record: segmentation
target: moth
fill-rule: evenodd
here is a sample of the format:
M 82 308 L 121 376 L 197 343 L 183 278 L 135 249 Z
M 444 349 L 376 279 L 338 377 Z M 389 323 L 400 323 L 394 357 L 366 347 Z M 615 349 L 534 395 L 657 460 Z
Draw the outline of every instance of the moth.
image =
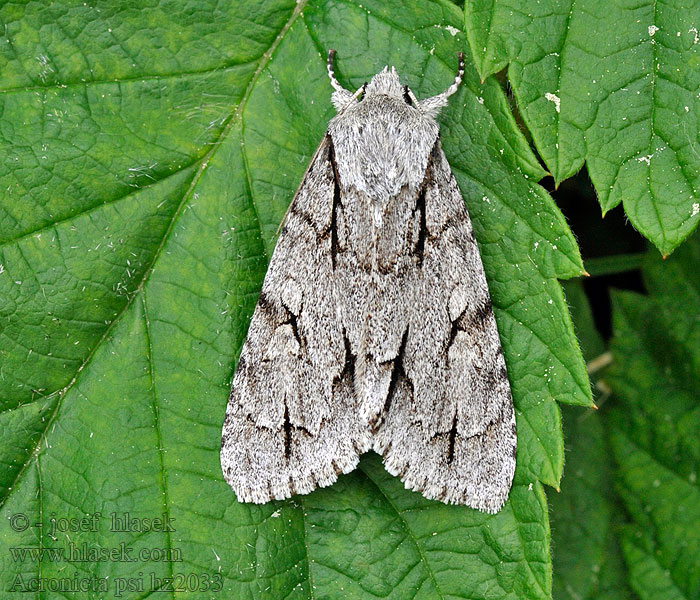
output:
M 343 88 L 334 76 L 332 49 L 327 60 L 336 111 L 291 203 L 274 250 L 234 376 L 222 434 L 221 463 L 224 476 L 241 502 L 265 503 L 332 484 L 340 474 L 354 470 L 362 453 L 371 449 L 382 455 L 386 469 L 425 497 L 496 513 L 509 494 L 515 466 L 516 426 L 508 376 L 482 263 L 464 200 L 441 147 L 437 114 L 459 87 L 465 71 L 461 52 L 456 79 L 443 93 L 420 101 L 400 80 L 395 69 L 386 67 L 354 93 Z

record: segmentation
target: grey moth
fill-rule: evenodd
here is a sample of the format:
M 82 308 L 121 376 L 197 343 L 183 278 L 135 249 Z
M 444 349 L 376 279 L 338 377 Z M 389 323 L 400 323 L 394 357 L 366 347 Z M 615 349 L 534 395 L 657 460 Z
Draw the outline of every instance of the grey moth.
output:
M 460 85 L 465 68 L 461 53 L 456 80 L 441 94 L 419 101 L 393 69 L 385 68 L 354 93 L 342 88 L 334 76 L 332 50 L 327 65 L 337 112 L 312 159 L 285 218 L 235 371 L 222 434 L 221 467 L 239 501 L 260 503 L 308 493 L 356 467 L 361 454 L 371 449 L 380 454 L 388 471 L 428 498 L 497 513 L 509 494 L 515 466 L 516 434 L 514 410 L 506 367 L 479 251 L 465 204 L 440 144 L 437 114 Z

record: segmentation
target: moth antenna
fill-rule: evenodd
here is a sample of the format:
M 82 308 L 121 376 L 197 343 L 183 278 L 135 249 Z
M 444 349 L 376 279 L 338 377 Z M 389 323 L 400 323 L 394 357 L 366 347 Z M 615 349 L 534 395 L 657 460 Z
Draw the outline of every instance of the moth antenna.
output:
M 452 84 L 444 91 L 440 94 L 426 99 L 420 102 L 420 107 L 428 114 L 435 116 L 441 107 L 447 106 L 447 99 L 457 91 L 463 80 L 465 69 L 464 52 L 458 52 L 458 70 L 455 78 Z
M 360 96 L 364 89 L 364 85 L 358 90 L 354 94 L 342 87 L 334 76 L 333 62 L 336 52 L 334 49 L 329 49 L 327 63 L 327 69 L 329 78 L 334 91 L 331 97 L 332 102 L 338 112 L 342 111 L 349 105 L 353 103 Z
M 328 75 L 332 86 L 337 92 L 349 92 L 340 85 L 335 76 L 334 72 L 333 63 L 336 52 L 335 49 L 329 49 L 328 53 L 327 66 Z
M 440 95 L 446 99 L 452 95 L 457 91 L 459 87 L 462 82 L 465 70 L 464 52 L 458 52 L 458 71 L 456 76 L 452 84 Z

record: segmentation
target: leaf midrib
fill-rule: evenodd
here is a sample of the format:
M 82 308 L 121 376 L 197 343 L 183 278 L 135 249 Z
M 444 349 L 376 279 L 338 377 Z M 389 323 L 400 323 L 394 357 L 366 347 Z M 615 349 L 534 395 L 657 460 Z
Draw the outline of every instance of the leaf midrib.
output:
M 158 457 L 159 457 L 160 481 L 163 494 L 163 507 L 164 513 L 169 519 L 170 513 L 170 503 L 168 491 L 167 476 L 164 461 L 164 450 L 162 440 L 161 426 L 158 407 L 155 375 L 154 368 L 151 328 L 148 312 L 145 291 L 141 295 L 145 333 L 146 337 L 147 361 L 149 366 L 150 388 L 152 402 L 153 418 L 153 427 L 155 431 Z M 170 528 L 165 528 L 165 539 L 166 547 L 170 553 L 173 548 Z M 167 561 L 169 568 L 169 574 L 172 581 L 174 573 L 173 570 L 173 560 Z M 171 595 L 174 600 L 175 597 L 175 587 L 171 588 Z
M 205 158 L 197 158 L 189 163 L 174 170 L 158 180 L 143 186 L 137 188 L 131 189 L 125 194 L 98 203 L 83 210 L 73 213 L 54 221 L 17 235 L 16 237 L 10 238 L 0 243 L 0 250 L 12 245 L 17 244 L 26 239 L 33 236 L 39 235 L 57 226 L 66 224 L 81 217 L 88 215 L 101 209 L 132 198 L 136 195 L 156 186 L 186 171 L 196 165 L 202 162 Z

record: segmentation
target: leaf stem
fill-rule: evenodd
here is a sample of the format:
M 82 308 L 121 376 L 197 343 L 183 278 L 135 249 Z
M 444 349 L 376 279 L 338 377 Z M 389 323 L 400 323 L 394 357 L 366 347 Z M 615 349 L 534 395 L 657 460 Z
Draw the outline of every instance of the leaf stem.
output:
M 609 256 L 592 258 L 585 261 L 585 266 L 588 272 L 592 276 L 602 276 L 632 271 L 640 268 L 647 252 L 640 253 L 618 254 Z

